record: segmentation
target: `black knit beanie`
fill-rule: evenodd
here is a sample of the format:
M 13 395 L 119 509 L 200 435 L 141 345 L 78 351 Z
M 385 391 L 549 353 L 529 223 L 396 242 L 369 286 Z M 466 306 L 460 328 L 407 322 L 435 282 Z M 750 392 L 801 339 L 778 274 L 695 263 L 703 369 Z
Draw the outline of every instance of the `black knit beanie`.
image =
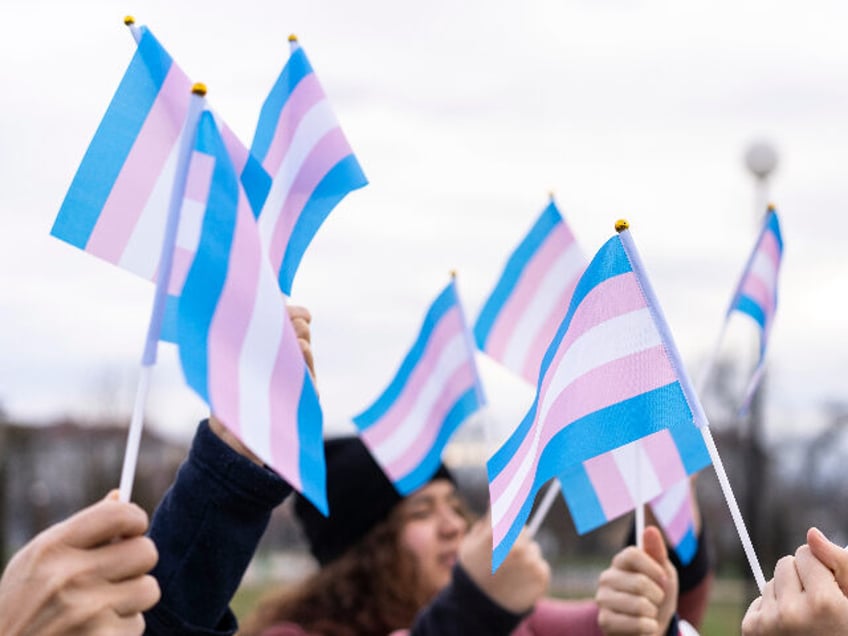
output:
M 295 511 L 300 520 L 314 557 L 323 565 L 336 559 L 361 539 L 376 525 L 387 518 L 389 514 L 404 498 L 395 488 L 359 437 L 350 436 L 330 439 L 324 443 L 327 474 L 327 494 L 330 516 L 326 517 L 301 495 L 296 492 Z M 440 464 L 438 469 L 431 479 L 446 479 L 455 483 L 453 477 L 444 465 Z

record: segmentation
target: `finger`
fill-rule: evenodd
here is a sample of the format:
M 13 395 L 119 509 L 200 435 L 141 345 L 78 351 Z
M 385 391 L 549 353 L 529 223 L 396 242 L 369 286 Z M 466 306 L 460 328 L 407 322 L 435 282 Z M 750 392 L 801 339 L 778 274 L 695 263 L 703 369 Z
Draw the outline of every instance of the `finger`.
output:
M 75 629 L 63 631 L 60 636 L 111 636 L 119 634 L 123 636 L 141 636 L 145 631 L 145 620 L 140 612 L 126 617 L 119 616 L 113 612 L 101 614 Z
M 828 540 L 823 533 L 816 528 L 811 528 L 807 534 L 807 541 L 811 551 L 814 556 L 832 571 L 844 594 L 848 595 L 848 550 Z
M 653 604 L 658 606 L 665 597 L 664 589 L 652 579 L 642 574 L 627 571 L 612 567 L 602 573 L 599 580 L 599 595 L 601 589 L 608 589 L 638 597 L 643 597 Z
M 598 624 L 607 636 L 611 636 L 619 634 L 624 635 L 639 635 L 644 634 L 649 635 L 656 634 L 659 630 L 659 625 L 655 619 L 642 616 L 638 617 L 621 614 L 616 613 L 606 609 L 600 609 L 598 616 Z
M 622 614 L 636 617 L 643 616 L 650 618 L 656 618 L 658 615 L 658 605 L 644 595 L 626 593 L 605 585 L 599 587 L 596 596 L 596 601 L 599 606 L 613 611 L 617 614 Z
M 796 551 L 795 562 L 795 566 L 803 589 L 809 592 L 814 592 L 818 590 L 824 590 L 832 586 L 836 585 L 835 577 L 833 571 L 812 554 L 811 549 L 806 545 L 801 547 Z
M 116 614 L 123 617 L 128 617 L 151 608 L 158 602 L 161 596 L 159 585 L 154 577 L 147 575 L 111 585 L 109 590 L 110 604 Z
M 295 333 L 298 339 L 306 341 L 307 343 L 311 342 L 311 330 L 308 323 L 304 320 L 299 318 L 292 320 L 292 323 Z
M 70 546 L 83 549 L 101 545 L 115 538 L 139 536 L 146 531 L 148 524 L 147 514 L 137 505 L 115 501 L 107 498 L 86 508 L 48 530 L 58 540 Z
M 617 569 L 643 574 L 660 585 L 664 585 L 665 579 L 665 570 L 658 562 L 644 551 L 633 546 L 631 546 L 621 551 L 613 558 L 612 565 Z
M 749 606 L 743 618 L 741 626 L 743 635 L 746 636 L 758 633 L 758 627 L 760 622 L 762 609 L 761 610 L 762 597 L 757 597 Z
M 778 562 L 775 567 L 774 576 L 774 595 L 779 603 L 781 598 L 786 598 L 790 595 L 798 594 L 803 591 L 803 586 L 796 567 L 796 559 L 791 556 L 784 556 Z
M 662 535 L 658 528 L 652 526 L 644 528 L 643 537 L 643 541 L 644 551 L 660 566 L 662 578 L 657 580 L 663 587 L 665 584 L 665 566 L 669 563 L 668 550 Z
M 152 540 L 144 536 L 126 539 L 84 552 L 83 556 L 88 559 L 92 559 L 94 563 L 94 570 L 100 578 L 112 582 L 118 582 L 138 577 L 147 573 L 155 566 L 158 560 L 158 553 Z
M 312 318 L 311 314 L 307 308 L 302 306 L 296 305 L 288 305 L 287 308 L 290 318 L 293 322 L 297 319 L 304 320 L 307 324 L 311 323 Z

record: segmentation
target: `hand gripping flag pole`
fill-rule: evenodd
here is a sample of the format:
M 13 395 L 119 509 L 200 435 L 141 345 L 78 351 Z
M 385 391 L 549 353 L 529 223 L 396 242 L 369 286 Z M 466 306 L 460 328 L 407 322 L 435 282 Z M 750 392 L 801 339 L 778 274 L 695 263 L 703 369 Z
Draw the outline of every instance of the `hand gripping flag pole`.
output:
M 161 331 L 173 261 L 173 255 L 179 221 L 179 215 L 185 192 L 186 177 L 197 124 L 204 107 L 206 87 L 199 82 L 192 87 L 192 94 L 179 149 L 175 179 L 170 195 L 167 221 L 162 247 L 153 305 L 142 359 L 140 376 L 128 436 L 119 489 L 121 501 L 130 501 L 143 425 L 143 415 L 149 387 L 151 371 L 156 362 L 158 343 Z M 126 23 L 131 29 L 134 37 L 138 38 L 138 32 L 131 18 L 127 18 Z

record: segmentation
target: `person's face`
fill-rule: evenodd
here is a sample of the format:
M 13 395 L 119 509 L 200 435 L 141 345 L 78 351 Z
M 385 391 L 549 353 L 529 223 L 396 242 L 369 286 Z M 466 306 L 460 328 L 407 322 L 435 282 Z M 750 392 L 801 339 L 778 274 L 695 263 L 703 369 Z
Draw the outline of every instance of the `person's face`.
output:
M 416 561 L 423 593 L 428 597 L 434 595 L 450 582 L 452 566 L 456 563 L 460 543 L 468 530 L 468 522 L 463 512 L 463 508 L 452 483 L 442 478 L 428 484 L 405 499 L 400 505 L 402 524 L 400 535 L 401 546 L 413 554 Z

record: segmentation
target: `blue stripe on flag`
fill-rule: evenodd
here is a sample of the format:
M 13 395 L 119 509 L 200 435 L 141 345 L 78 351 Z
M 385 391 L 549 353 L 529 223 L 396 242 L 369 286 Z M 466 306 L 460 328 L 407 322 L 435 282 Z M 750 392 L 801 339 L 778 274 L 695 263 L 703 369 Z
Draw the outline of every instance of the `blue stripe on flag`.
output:
M 544 210 L 527 235 L 510 257 L 496 286 L 480 313 L 474 327 L 474 334 L 477 345 L 481 350 L 485 350 L 487 340 L 496 319 L 514 290 L 524 270 L 529 262 L 555 228 L 562 224 L 563 220 L 555 204 L 551 202 Z
M 241 174 L 240 178 L 255 218 L 258 218 L 271 187 L 272 179 L 262 166 L 260 162 L 251 154 L 250 154 Z
M 251 154 L 258 158 L 260 162 L 264 161 L 274 137 L 281 112 L 292 93 L 301 80 L 312 72 L 311 66 L 302 48 L 299 47 L 293 51 L 271 90 L 262 107 L 253 142 L 251 148 Z
M 304 374 L 303 385 L 298 406 L 298 437 L 300 445 L 299 459 L 301 480 L 303 488 L 303 494 L 326 516 L 330 515 L 326 494 L 326 474 L 322 434 L 323 424 L 323 417 L 317 394 L 307 370 L 304 367 Z
M 549 347 L 542 361 L 539 382 L 539 387 L 543 382 L 549 366 L 567 331 L 577 308 L 591 290 L 607 279 L 632 271 L 629 260 L 617 236 L 610 239 L 599 251 L 586 270 L 576 286 L 568 311 Z M 538 406 L 538 387 L 537 393 L 530 411 L 508 440 L 495 454 L 490 460 L 494 465 L 503 467 L 515 453 L 533 424 Z
M 165 342 L 178 343 L 178 318 L 179 296 L 169 294 L 166 298 L 165 307 L 163 314 L 159 339 Z
M 682 426 L 671 428 L 670 433 L 677 447 L 682 462 L 687 475 L 691 475 L 711 465 L 711 459 L 703 438 L 702 430 L 693 423 L 691 427 Z
M 293 279 L 304 253 L 319 228 L 329 214 L 342 198 L 350 191 L 366 185 L 367 181 L 355 156 L 350 154 L 338 162 L 323 178 L 316 187 L 297 219 L 286 247 L 280 269 L 278 282 L 283 292 L 290 295 Z
M 561 473 L 558 477 L 562 487 L 562 493 L 566 501 L 578 534 L 583 534 L 605 524 L 608 520 L 584 465 L 581 463 Z
M 769 217 L 767 221 L 767 227 L 774 235 L 779 247 L 781 254 L 783 250 L 783 241 L 778 218 L 776 212 L 770 212 Z
M 396 488 L 404 497 L 426 484 L 439 467 L 442 451 L 455 431 L 465 420 L 469 416 L 481 407 L 476 390 L 472 387 L 459 397 L 446 416 L 443 422 L 439 423 L 439 432 L 429 451 L 418 466 L 394 484 Z
M 180 297 L 178 333 L 180 357 L 187 383 L 214 409 L 215 405 L 211 402 L 208 389 L 208 332 L 224 286 L 237 216 L 238 184 L 230 161 L 211 114 L 207 110 L 202 114 L 198 127 L 195 150 L 212 156 L 216 159 L 199 244 Z
M 128 68 L 79 166 L 51 230 L 51 235 L 84 250 L 102 209 L 152 107 L 172 64 L 172 59 L 148 30 L 142 26 L 142 37 Z
M 693 531 L 693 528 L 690 527 L 682 538 L 679 544 L 674 549 L 676 554 L 684 566 L 689 564 L 691 562 L 697 551 L 698 545 L 698 541 Z
M 550 478 L 566 472 L 575 465 L 663 429 L 678 426 L 693 426 L 691 420 L 676 421 L 675 415 L 682 412 L 691 413 L 679 382 L 674 382 L 594 412 L 571 423 L 554 435 L 542 451 L 529 495 L 523 504 L 506 536 L 495 549 L 493 557 L 493 569 L 498 567 L 520 532 L 528 516 L 537 491 Z M 505 467 L 502 457 L 493 457 L 486 465 L 490 484 Z
M 435 300 L 426 314 L 419 336 L 413 346 L 404 359 L 398 371 L 389 385 L 376 401 L 367 409 L 352 419 L 360 431 L 365 431 L 385 414 L 398 398 L 406 384 L 412 371 L 416 368 L 426 348 L 435 329 L 440 321 L 448 311 L 458 304 L 458 298 L 453 280 Z
M 749 296 L 741 295 L 735 304 L 735 310 L 748 315 L 759 325 L 760 329 L 765 329 L 765 315 L 761 306 Z

